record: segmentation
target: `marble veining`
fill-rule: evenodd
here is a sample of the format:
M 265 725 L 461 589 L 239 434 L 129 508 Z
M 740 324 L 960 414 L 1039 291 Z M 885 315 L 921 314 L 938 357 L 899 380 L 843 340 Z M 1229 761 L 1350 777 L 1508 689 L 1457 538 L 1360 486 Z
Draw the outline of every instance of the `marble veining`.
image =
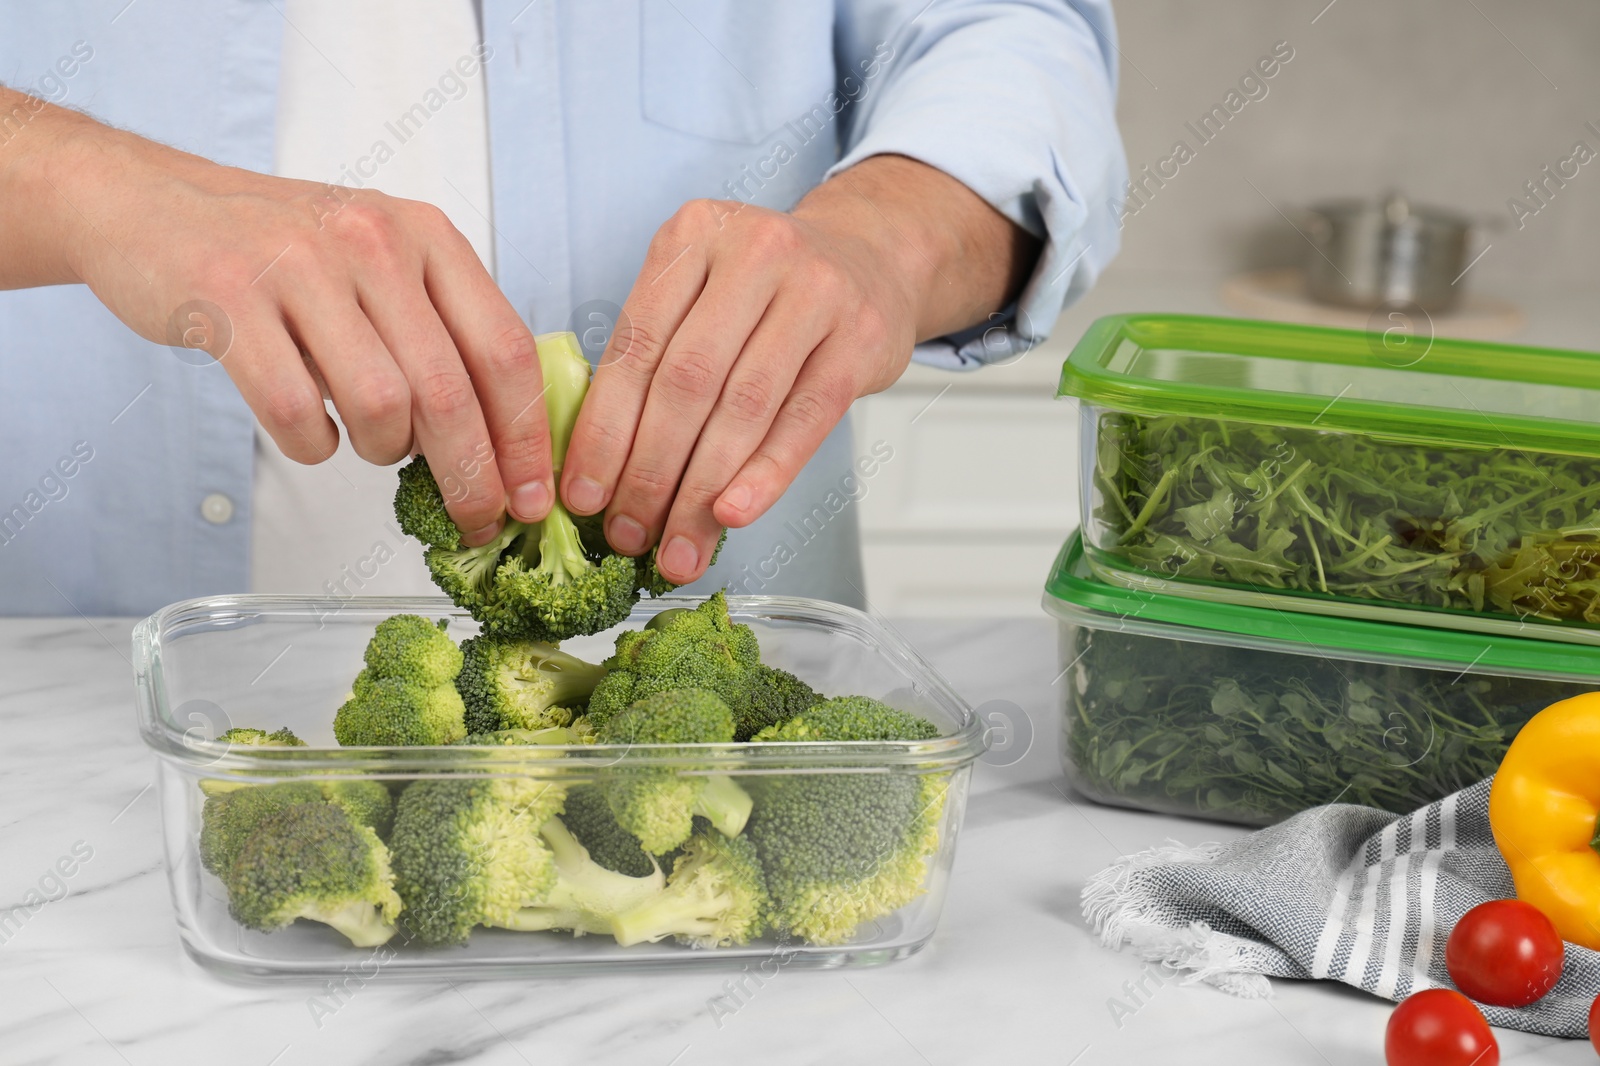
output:
M 943 919 L 931 946 L 911 959 L 876 969 L 742 976 L 714 971 L 554 980 L 415 983 L 374 978 L 342 990 L 311 982 L 241 985 L 219 979 L 192 962 L 180 947 L 162 864 L 152 759 L 136 736 L 127 652 L 129 620 L 0 619 L 0 899 L 7 907 L 56 896 L 0 929 L 0 1063 L 153 1066 L 194 1062 L 252 1066 L 322 1064 L 517 1066 L 608 1063 L 681 1066 L 759 1061 L 765 1066 L 824 1063 L 925 1066 L 929 1064 L 1292 1063 L 1337 1066 L 1378 1061 L 1388 1005 L 1342 986 L 1281 981 L 1271 1001 L 1236 1001 L 1206 986 L 1182 986 L 1097 943 L 1079 916 L 1077 896 L 1083 881 L 1115 856 L 1171 837 L 1188 843 L 1237 836 L 1238 828 L 1098 807 L 1067 793 L 1058 765 L 1055 629 L 1043 618 L 994 622 L 901 621 L 896 626 L 972 704 L 1011 716 L 1012 733 L 1029 739 L 977 766 Z M 1503 1062 L 1592 1063 L 1589 1046 L 1502 1032 Z M 93 851 L 59 887 L 46 876 L 76 846 Z

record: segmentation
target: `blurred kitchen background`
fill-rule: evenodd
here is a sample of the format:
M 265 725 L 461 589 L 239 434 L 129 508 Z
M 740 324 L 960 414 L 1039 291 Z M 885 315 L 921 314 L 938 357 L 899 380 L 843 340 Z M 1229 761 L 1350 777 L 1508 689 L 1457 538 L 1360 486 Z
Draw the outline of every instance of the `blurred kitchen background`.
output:
M 1118 110 L 1131 172 L 1154 169 L 1184 140 L 1195 154 L 1125 218 L 1122 252 L 1090 295 L 1063 315 L 1050 341 L 1010 365 L 958 376 L 915 366 L 894 388 L 854 406 L 857 450 L 885 440 L 895 454 L 868 483 L 859 503 L 871 608 L 888 616 L 1025 615 L 1035 611 L 1050 562 L 1077 518 L 1077 420 L 1073 406 L 1052 399 L 1061 362 L 1089 323 L 1099 315 L 1131 311 L 1260 314 L 1365 325 L 1365 312 L 1329 312 L 1293 295 L 1294 271 L 1313 255 L 1299 211 L 1321 201 L 1403 190 L 1414 204 L 1449 209 L 1475 221 L 1458 305 L 1431 318 L 1434 332 L 1588 350 L 1600 349 L 1600 155 L 1600 5 L 1590 0 L 1309 0 L 1132 0 L 1116 4 L 1122 62 Z M 1190 129 L 1281 42 L 1294 52 L 1265 86 L 1203 146 Z M 1528 209 L 1519 218 L 1507 203 L 1515 197 Z M 1543 182 L 1540 201 L 1529 194 L 1528 182 Z

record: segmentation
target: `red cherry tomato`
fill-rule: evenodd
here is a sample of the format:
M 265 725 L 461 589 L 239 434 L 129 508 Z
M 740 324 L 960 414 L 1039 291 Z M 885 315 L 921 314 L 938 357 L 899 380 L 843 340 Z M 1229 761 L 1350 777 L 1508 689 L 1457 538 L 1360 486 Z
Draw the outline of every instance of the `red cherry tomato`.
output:
M 1391 1014 L 1385 1035 L 1385 1054 L 1387 1066 L 1499 1066 L 1498 1045 L 1480 1011 L 1469 999 L 1454 990 L 1438 988 L 1417 992 L 1400 1003 Z
M 1591 1043 L 1595 1048 L 1600 1053 L 1600 996 L 1597 996 L 1589 1011 L 1588 1029 Z
M 1446 961 L 1450 976 L 1460 990 L 1478 1002 L 1507 1007 L 1523 1007 L 1541 998 L 1555 986 L 1561 976 L 1563 961 L 1563 940 L 1549 919 L 1535 907 L 1518 899 L 1488 901 L 1468 911 L 1451 932 L 1446 945 Z

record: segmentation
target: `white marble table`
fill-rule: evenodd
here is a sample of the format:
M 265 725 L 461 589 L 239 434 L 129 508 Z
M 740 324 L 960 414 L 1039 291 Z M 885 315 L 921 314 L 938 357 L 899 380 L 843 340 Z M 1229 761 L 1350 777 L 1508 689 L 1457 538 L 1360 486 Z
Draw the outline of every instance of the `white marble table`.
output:
M 1109 1004 L 1141 975 L 1136 959 L 1102 948 L 1085 928 L 1076 900 L 1084 880 L 1114 857 L 1173 837 L 1187 843 L 1234 836 L 1238 829 L 1097 807 L 1064 794 L 1057 760 L 1054 629 L 1042 619 L 964 624 L 924 621 L 899 626 L 970 701 L 1008 700 L 1026 709 L 1036 732 L 1027 755 L 1009 766 L 979 765 L 940 931 L 922 954 L 888 967 L 838 972 L 783 972 L 749 994 L 734 1014 L 709 1009 L 727 975 L 704 973 L 546 981 L 416 984 L 375 980 L 349 994 L 318 1026 L 307 1000 L 327 991 L 311 984 L 242 986 L 222 982 L 188 959 L 179 944 L 160 855 L 152 760 L 135 735 L 127 621 L 0 619 L 0 906 L 15 907 L 40 883 L 58 897 L 50 871 L 77 846 L 93 857 L 66 863 L 65 895 L 0 930 L 0 1063 L 149 1066 L 196 1062 L 249 1066 L 313 1064 L 515 1064 L 622 1063 L 667 1066 L 729 1063 L 962 1064 L 1256 1063 L 1367 1064 L 1380 1062 L 1387 1004 L 1340 986 L 1279 981 L 1274 999 L 1241 1002 L 1206 986 L 1156 985 L 1119 1027 Z M 1504 1062 L 1594 1063 L 1590 1046 L 1499 1032 Z

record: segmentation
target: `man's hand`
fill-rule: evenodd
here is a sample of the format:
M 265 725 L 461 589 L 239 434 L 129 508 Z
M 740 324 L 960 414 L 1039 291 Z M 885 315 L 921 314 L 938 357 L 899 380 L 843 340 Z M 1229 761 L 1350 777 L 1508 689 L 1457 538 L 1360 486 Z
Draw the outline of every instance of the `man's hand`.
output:
M 561 496 L 572 512 L 587 515 L 606 509 L 606 536 L 617 551 L 636 555 L 659 540 L 658 567 L 672 581 L 685 584 L 704 573 L 722 526 L 743 527 L 770 508 L 858 397 L 885 389 L 905 371 L 914 343 L 979 323 L 1014 297 L 1037 255 L 1038 243 L 959 182 L 936 169 L 903 157 L 877 155 L 823 183 L 788 214 L 729 201 L 694 201 L 684 206 L 656 234 L 581 412 L 564 466 Z
M 204 348 L 218 359 L 284 455 L 304 463 L 321 462 L 336 451 L 339 431 L 324 408 L 324 394 L 334 402 L 359 456 L 389 465 L 418 447 L 429 458 L 452 515 L 471 545 L 487 542 L 500 529 L 506 510 L 527 521 L 544 517 L 553 498 L 550 449 L 533 336 L 497 288 L 466 239 L 433 206 L 376 193 L 275 178 L 212 163 L 54 108 L 38 109 L 0 148 L 0 287 L 82 281 L 126 324 L 151 341 Z M 208 321 L 216 315 L 185 310 L 199 302 L 220 309 L 226 323 Z M 0 88 L 0 112 L 28 99 Z

